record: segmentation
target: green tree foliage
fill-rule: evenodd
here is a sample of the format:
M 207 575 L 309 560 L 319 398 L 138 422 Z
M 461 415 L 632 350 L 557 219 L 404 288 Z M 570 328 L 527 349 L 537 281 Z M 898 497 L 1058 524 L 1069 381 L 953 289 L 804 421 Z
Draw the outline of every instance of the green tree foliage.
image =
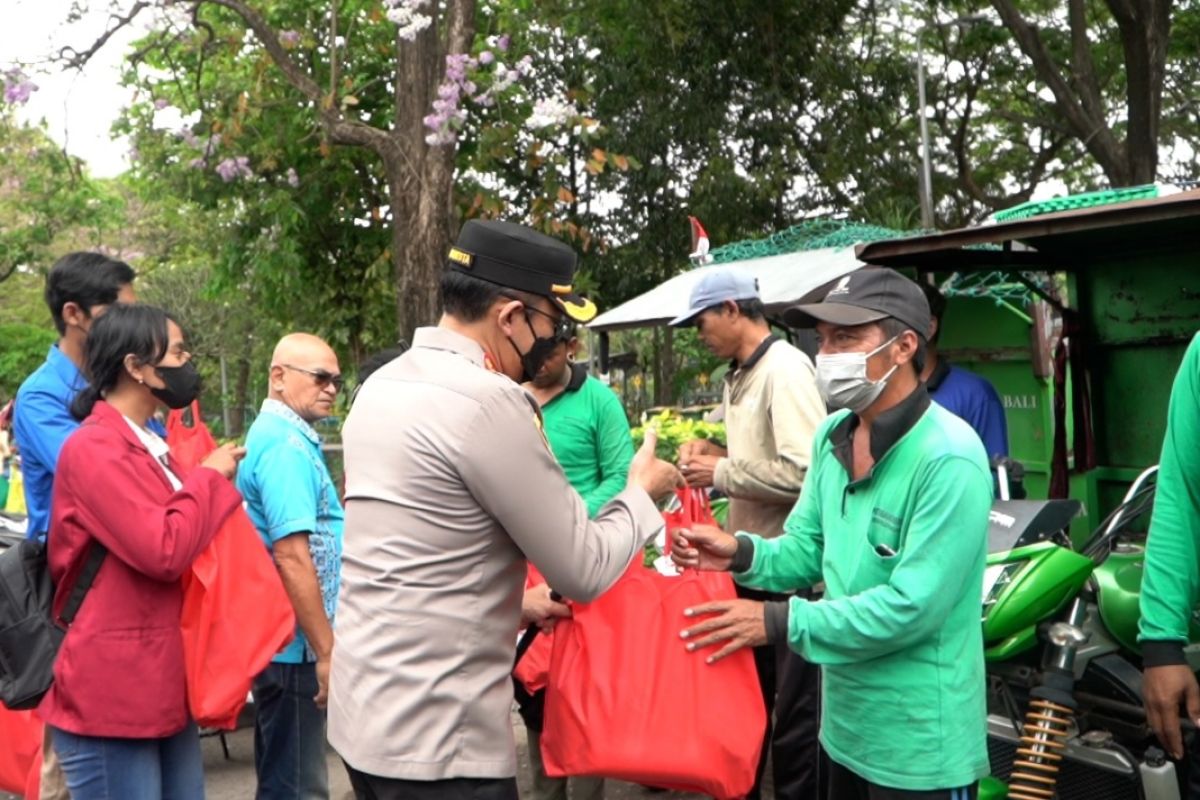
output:
M 98 246 L 119 225 L 122 203 L 119 195 L 108 183 L 91 179 L 79 161 L 66 155 L 46 134 L 44 127 L 16 122 L 12 108 L 0 107 L 0 283 L 22 269 L 45 268 L 56 254 L 71 247 Z
M 23 323 L 0 323 L 0 406 L 5 403 L 14 396 L 21 383 L 45 360 L 48 348 L 57 340 L 56 333 L 45 328 Z

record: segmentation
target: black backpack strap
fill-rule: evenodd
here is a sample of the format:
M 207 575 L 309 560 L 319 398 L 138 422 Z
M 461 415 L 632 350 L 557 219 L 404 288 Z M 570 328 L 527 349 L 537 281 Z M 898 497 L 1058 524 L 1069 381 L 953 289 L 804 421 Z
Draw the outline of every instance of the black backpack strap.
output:
M 101 565 L 107 554 L 106 548 L 95 539 L 90 546 L 86 562 L 72 588 L 59 619 L 67 627 L 72 623 L 93 583 Z

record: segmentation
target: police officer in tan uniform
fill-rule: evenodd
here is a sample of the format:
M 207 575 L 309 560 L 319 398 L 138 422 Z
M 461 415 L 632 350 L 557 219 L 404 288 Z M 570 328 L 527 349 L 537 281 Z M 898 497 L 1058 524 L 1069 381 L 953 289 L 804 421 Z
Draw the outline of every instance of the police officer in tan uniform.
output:
M 674 467 L 655 458 L 652 435 L 631 464 L 627 487 L 590 520 L 583 500 L 570 486 L 541 434 L 539 406 L 519 384 L 536 373 L 565 325 L 592 320 L 597 310 L 571 288 L 577 259 L 571 247 L 514 223 L 467 221 L 449 255 L 440 290 L 444 314 L 437 327 L 417 329 L 410 351 L 377 371 L 362 388 L 345 425 L 346 517 L 342 581 L 330 686 L 329 739 L 348 766 L 357 797 L 374 800 L 406 798 L 516 798 L 516 758 L 511 723 L 511 671 L 518 627 L 567 612 L 547 596 L 522 599 L 526 559 L 536 565 L 555 589 L 570 599 L 589 601 L 611 585 L 663 524 L 654 502 L 683 483 Z

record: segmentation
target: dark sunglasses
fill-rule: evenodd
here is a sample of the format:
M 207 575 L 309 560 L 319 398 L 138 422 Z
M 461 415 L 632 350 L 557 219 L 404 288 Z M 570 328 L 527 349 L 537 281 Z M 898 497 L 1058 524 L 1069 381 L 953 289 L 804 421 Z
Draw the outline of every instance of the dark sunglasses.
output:
M 324 370 L 312 370 L 295 366 L 288 364 L 282 364 L 284 368 L 303 373 L 311 376 L 319 388 L 324 388 L 332 384 L 336 391 L 342 391 L 344 384 L 344 378 L 339 374 L 334 374 Z

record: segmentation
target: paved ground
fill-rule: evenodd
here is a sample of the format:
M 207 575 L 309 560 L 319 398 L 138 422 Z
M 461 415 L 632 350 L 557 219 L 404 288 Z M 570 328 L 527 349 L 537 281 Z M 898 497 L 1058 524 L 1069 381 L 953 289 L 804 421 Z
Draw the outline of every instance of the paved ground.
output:
M 207 800 L 252 800 L 254 794 L 253 739 L 251 730 L 242 730 L 227 736 L 230 758 L 225 760 L 218 738 L 205 738 L 203 744 L 207 791 Z M 652 798 L 656 800 L 680 800 L 698 798 L 703 796 L 676 792 L 652 792 L 631 784 L 610 782 L 606 788 L 606 800 L 633 800 L 637 798 Z M 344 766 L 335 753 L 329 751 L 327 755 L 331 785 L 331 800 L 354 800 Z M 514 724 L 517 730 L 518 755 L 520 763 L 519 782 L 522 796 L 528 796 L 528 760 L 524 731 L 519 718 L 514 714 Z

